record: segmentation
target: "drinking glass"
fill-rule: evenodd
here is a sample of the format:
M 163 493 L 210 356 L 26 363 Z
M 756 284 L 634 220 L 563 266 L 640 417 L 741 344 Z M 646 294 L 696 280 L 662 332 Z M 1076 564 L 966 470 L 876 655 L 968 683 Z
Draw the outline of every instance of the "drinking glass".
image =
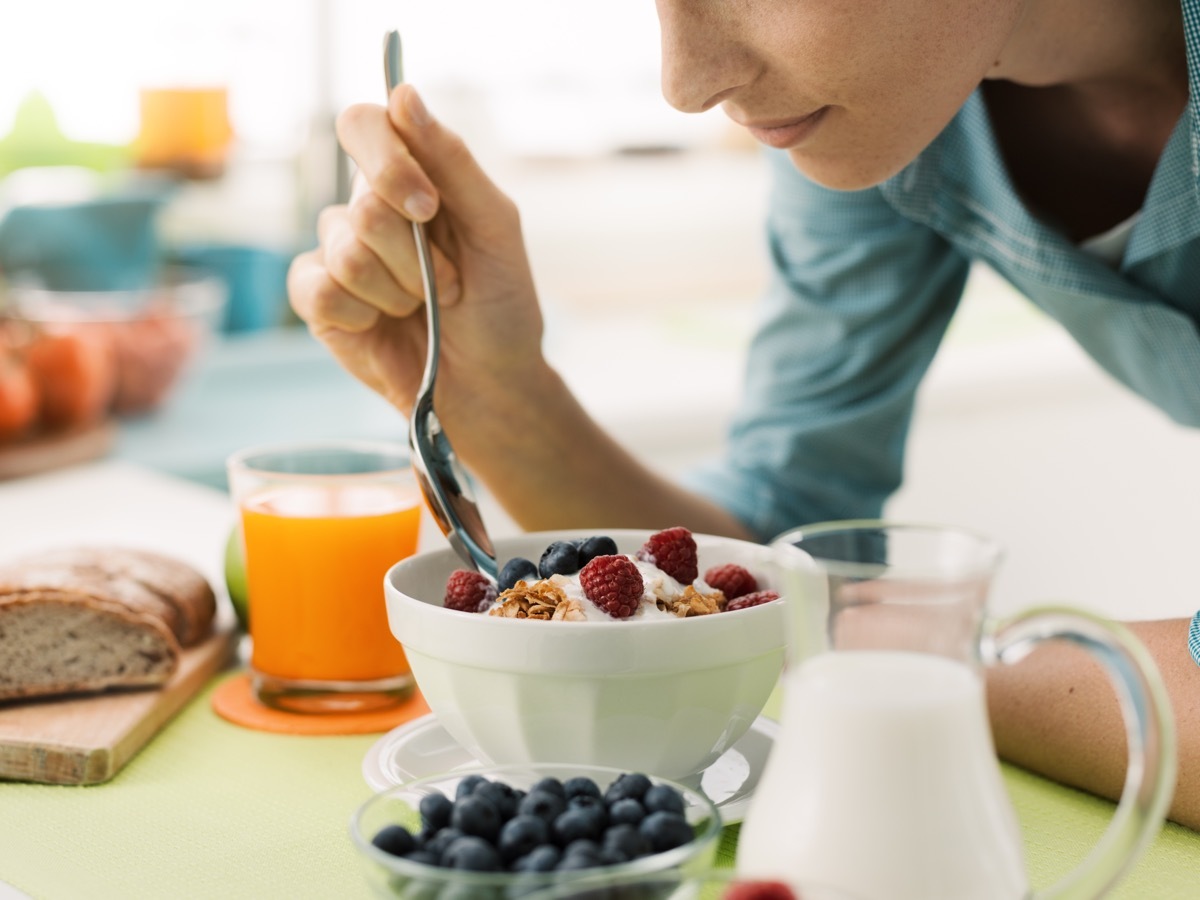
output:
M 252 687 L 257 698 L 268 706 L 295 712 L 367 711 L 397 705 L 411 694 L 414 684 L 404 652 L 388 626 L 383 583 L 388 568 L 416 551 L 421 520 L 421 501 L 406 449 L 399 444 L 331 441 L 252 448 L 233 454 L 226 463 L 231 493 L 239 509 L 248 589 Z
M 995 541 L 958 528 L 877 521 L 819 523 L 788 532 L 773 542 L 791 623 L 791 654 L 784 678 L 781 730 L 740 832 L 738 867 L 743 874 L 817 880 L 873 900 L 1021 900 L 1030 896 L 1018 827 L 995 756 L 985 702 L 983 669 L 1015 662 L 1044 640 L 1059 639 L 1081 646 L 1101 663 L 1117 690 L 1128 736 L 1129 758 L 1124 793 L 1107 832 L 1082 865 L 1040 897 L 1094 898 L 1103 895 L 1140 854 L 1162 824 L 1174 783 L 1175 755 L 1171 713 L 1163 685 L 1148 653 L 1125 628 L 1084 612 L 1058 607 L 1035 608 L 1000 623 L 986 619 L 987 594 L 1002 555 Z

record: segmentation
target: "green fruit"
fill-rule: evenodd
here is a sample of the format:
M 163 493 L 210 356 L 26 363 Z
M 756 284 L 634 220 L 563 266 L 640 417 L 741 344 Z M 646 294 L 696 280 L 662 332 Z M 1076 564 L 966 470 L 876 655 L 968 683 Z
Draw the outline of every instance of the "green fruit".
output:
M 224 571 L 227 590 L 236 614 L 240 628 L 244 631 L 249 631 L 249 602 L 244 560 L 243 545 L 239 526 L 235 526 L 230 532 L 225 549 Z

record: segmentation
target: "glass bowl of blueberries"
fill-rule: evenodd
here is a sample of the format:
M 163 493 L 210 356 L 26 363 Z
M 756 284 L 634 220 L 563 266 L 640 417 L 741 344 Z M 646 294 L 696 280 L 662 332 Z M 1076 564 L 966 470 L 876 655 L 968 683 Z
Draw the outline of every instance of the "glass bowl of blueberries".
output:
M 474 767 L 418 780 L 378 793 L 354 812 L 349 833 L 363 862 L 368 881 L 377 896 L 410 900 L 505 900 L 532 895 L 549 896 L 570 885 L 599 876 L 624 880 L 664 873 L 701 873 L 711 868 L 723 826 L 718 810 L 705 795 L 684 785 L 640 773 L 584 765 L 522 764 Z

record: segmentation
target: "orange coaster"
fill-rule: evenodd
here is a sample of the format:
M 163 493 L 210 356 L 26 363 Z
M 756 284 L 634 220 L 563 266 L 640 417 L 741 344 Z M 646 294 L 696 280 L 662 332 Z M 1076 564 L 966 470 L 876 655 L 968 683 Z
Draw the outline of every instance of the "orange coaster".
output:
M 249 673 L 241 673 L 228 678 L 217 687 L 212 696 L 212 707 L 219 716 L 235 724 L 255 730 L 294 735 L 342 735 L 386 732 L 407 721 L 429 713 L 430 709 L 421 694 L 415 690 L 411 698 L 397 707 L 369 712 L 304 714 L 286 712 L 268 707 L 259 702 L 253 693 Z

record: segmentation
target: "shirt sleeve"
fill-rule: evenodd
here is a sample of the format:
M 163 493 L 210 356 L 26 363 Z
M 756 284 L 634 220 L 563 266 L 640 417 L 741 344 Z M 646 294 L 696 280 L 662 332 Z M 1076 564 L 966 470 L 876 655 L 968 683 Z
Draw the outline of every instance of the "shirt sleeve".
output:
M 797 525 L 818 521 L 880 516 L 885 500 L 901 485 L 904 449 L 916 389 L 935 353 L 963 290 L 969 261 L 933 231 L 898 215 L 876 188 L 857 192 L 834 192 L 809 182 L 782 153 L 772 154 L 773 184 L 767 224 L 773 275 L 748 356 L 742 401 L 730 430 L 724 458 L 689 474 L 686 482 L 736 515 L 763 541 Z

